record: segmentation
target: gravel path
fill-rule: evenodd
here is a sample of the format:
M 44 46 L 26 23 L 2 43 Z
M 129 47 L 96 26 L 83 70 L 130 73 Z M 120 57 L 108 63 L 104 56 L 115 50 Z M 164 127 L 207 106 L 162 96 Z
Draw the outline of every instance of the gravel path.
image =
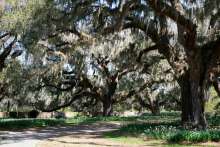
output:
M 82 144 L 95 145 L 95 143 L 93 143 L 93 139 L 98 138 L 100 138 L 102 133 L 105 132 L 115 130 L 119 128 L 120 124 L 106 123 L 100 123 L 85 125 L 66 126 L 52 127 L 48 127 L 40 130 L 38 129 L 32 129 L 21 131 L 1 131 L 0 136 L 0 146 L 3 147 L 23 147 L 48 146 L 46 145 L 41 144 L 46 141 L 54 142 L 56 138 L 60 139 L 60 138 L 68 136 L 72 136 L 72 140 L 75 137 L 76 141 L 80 138 L 84 138 L 84 140 Z M 76 144 L 75 146 L 79 146 L 79 142 L 78 141 L 78 145 Z

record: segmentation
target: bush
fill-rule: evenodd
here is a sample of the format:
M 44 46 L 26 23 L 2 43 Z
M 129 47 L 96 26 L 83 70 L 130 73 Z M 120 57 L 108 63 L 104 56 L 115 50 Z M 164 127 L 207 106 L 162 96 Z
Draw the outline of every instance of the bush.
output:
M 28 118 L 28 113 L 26 112 L 19 112 L 11 111 L 13 112 L 9 112 L 9 118 Z
M 4 119 L 0 120 L 0 128 L 9 129 L 15 129 L 35 127 L 36 127 L 53 126 L 63 124 L 65 123 L 64 120 L 50 119 L 28 119 L 24 118 L 26 119 Z
M 54 118 L 59 119 L 65 118 L 65 114 L 63 112 L 59 112 L 55 111 L 54 113 L 53 111 L 53 116 Z
M 32 110 L 28 113 L 28 117 L 31 118 L 37 118 L 37 117 L 39 114 L 40 113 L 36 110 Z
M 9 112 L 9 118 L 18 118 L 18 116 L 17 112 Z

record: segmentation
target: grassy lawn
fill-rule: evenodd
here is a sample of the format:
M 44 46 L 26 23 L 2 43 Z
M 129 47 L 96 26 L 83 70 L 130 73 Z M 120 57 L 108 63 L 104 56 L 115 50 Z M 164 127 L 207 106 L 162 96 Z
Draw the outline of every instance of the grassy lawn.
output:
M 60 125 L 68 125 L 85 124 L 94 123 L 100 121 L 125 121 L 123 122 L 130 121 L 135 121 L 140 117 L 115 117 L 117 116 L 109 117 L 93 117 L 77 116 L 77 117 L 65 119 L 26 119 L 28 118 L 22 119 L 0 119 L 0 129 L 3 130 L 22 129 L 37 127 L 57 126 Z
M 112 132 L 105 133 L 104 136 L 109 139 L 118 140 L 125 140 L 129 141 L 131 137 L 132 138 L 135 138 L 145 140 L 164 140 L 169 143 L 188 143 L 186 144 L 193 143 L 206 142 L 210 141 L 212 142 L 216 142 L 220 141 L 220 132 L 219 128 L 220 124 L 220 117 L 218 116 L 213 116 L 207 115 L 208 123 L 209 121 L 209 126 L 208 130 L 204 131 L 200 130 L 201 131 L 195 130 L 187 130 L 183 128 L 180 124 L 180 115 L 177 113 L 161 113 L 160 115 L 156 116 L 150 115 L 152 114 L 147 114 L 138 118 L 137 118 L 135 123 L 129 124 L 122 126 L 119 130 Z
M 44 127 L 48 126 L 65 125 L 85 124 L 94 123 L 100 121 L 105 121 L 107 122 L 112 121 L 116 121 L 121 122 L 125 124 L 130 123 L 142 123 L 150 121 L 151 122 L 155 122 L 159 119 L 161 119 L 166 122 L 180 121 L 178 120 L 180 119 L 176 116 L 179 116 L 179 113 L 163 113 L 162 115 L 154 116 L 150 114 L 146 114 L 142 116 L 124 117 L 113 116 L 111 117 L 93 117 L 77 116 L 73 118 L 63 119 L 17 119 L 0 119 L 0 129 L 19 129 L 35 127 Z

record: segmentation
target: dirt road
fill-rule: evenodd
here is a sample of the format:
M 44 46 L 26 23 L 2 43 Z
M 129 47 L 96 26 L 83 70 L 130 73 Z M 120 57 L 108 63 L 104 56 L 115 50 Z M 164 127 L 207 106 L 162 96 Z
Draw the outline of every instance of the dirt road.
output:
M 86 125 L 64 126 L 50 127 L 42 129 L 31 129 L 20 131 L 2 131 L 0 135 L 1 140 L 0 142 L 0 146 L 3 147 L 58 147 L 72 147 L 77 146 L 75 147 L 98 146 L 102 147 L 107 146 L 126 146 L 126 147 L 130 146 L 129 144 L 114 142 L 103 138 L 102 133 L 118 129 L 121 125 L 118 123 L 112 123 L 102 122 L 104 123 L 99 122 L 99 123 L 90 124 Z M 132 145 L 132 147 L 134 146 L 136 145 Z

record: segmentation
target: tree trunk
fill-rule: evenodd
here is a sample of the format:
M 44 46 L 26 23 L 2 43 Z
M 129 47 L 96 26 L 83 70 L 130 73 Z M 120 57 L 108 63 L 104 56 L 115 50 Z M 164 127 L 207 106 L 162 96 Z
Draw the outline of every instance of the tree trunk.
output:
M 187 72 L 185 75 L 181 76 L 178 80 L 179 84 L 181 88 L 181 100 L 182 112 L 181 119 L 183 124 L 188 123 L 193 121 L 193 115 L 192 104 L 191 95 L 190 86 L 189 75 Z
M 4 62 L 0 61 L 0 71 L 1 73 L 4 67 Z
M 204 93 L 206 90 L 203 85 L 203 82 L 200 81 L 204 81 L 203 77 L 200 76 L 201 72 L 195 68 L 191 68 L 189 72 L 188 70 L 179 80 L 179 83 L 181 88 L 182 112 L 182 117 L 181 115 L 182 120 L 182 124 L 185 126 L 189 126 L 197 128 L 204 129 L 207 127 L 207 124 L 205 116 L 204 111 L 205 102 Z
M 111 97 L 105 97 L 103 103 L 103 116 L 111 116 L 113 112 L 113 102 Z
M 103 104 L 103 116 L 111 116 L 113 112 L 113 96 L 115 93 L 117 86 L 117 82 L 115 81 L 111 81 L 108 85 L 107 93 L 105 94 L 102 100 Z
M 152 100 L 150 98 L 148 103 L 150 104 L 146 104 L 145 102 L 145 106 L 147 106 L 153 115 L 159 115 L 160 113 L 160 106 L 158 100 Z
M 159 106 L 155 105 L 153 106 L 152 106 L 150 110 L 153 115 L 159 115 L 160 113 L 160 111 Z

